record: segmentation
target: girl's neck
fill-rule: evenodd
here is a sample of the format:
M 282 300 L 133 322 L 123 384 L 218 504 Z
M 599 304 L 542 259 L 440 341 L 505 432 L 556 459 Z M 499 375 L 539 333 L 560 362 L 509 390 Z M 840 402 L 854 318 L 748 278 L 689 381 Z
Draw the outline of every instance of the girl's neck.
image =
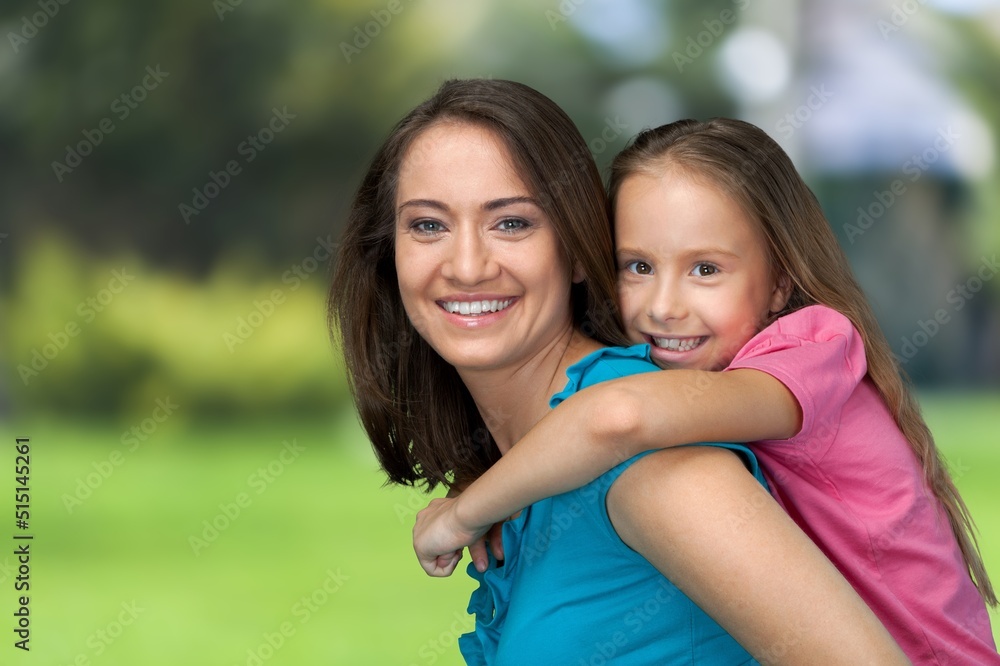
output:
M 567 381 L 566 370 L 586 355 L 604 346 L 572 327 L 517 367 L 486 371 L 458 370 L 500 451 L 503 455 L 536 424 L 550 409 L 548 403 L 551 395 L 563 389 Z

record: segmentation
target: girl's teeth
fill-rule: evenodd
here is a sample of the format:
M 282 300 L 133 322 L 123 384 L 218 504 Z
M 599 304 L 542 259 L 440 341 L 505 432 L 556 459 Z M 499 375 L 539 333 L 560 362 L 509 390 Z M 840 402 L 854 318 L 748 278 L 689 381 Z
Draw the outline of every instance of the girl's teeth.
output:
M 465 302 L 453 301 L 446 302 L 443 304 L 446 311 L 450 313 L 455 313 L 468 316 L 486 314 L 497 312 L 506 308 L 511 304 L 510 298 L 505 300 L 486 300 Z
M 704 337 L 679 339 L 680 338 L 659 338 L 653 337 L 653 342 L 657 347 L 673 351 L 688 351 L 698 346 L 704 341 Z

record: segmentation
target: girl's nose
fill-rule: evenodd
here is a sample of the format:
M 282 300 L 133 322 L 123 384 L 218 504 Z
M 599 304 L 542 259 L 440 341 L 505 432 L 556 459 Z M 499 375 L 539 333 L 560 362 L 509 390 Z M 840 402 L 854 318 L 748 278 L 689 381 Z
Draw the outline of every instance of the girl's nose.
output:
M 683 301 L 683 296 L 675 283 L 663 277 L 658 277 L 655 288 L 649 291 L 649 300 L 647 304 L 647 316 L 656 321 L 665 321 L 682 318 L 688 313 Z

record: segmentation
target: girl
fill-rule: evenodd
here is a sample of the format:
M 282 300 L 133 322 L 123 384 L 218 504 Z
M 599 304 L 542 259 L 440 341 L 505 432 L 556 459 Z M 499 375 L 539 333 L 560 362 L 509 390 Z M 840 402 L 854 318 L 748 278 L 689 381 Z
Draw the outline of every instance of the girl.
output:
M 674 371 L 622 379 L 583 391 L 550 413 L 493 468 L 456 499 L 436 501 L 418 521 L 414 542 L 421 561 L 455 557 L 455 550 L 470 544 L 475 564 L 481 568 L 486 551 L 478 540 L 490 525 L 529 502 L 573 488 L 637 452 L 698 441 L 748 441 L 760 460 L 775 498 L 841 570 L 915 663 L 999 663 L 984 602 L 997 603 L 973 536 L 972 519 L 941 461 L 929 431 L 818 204 L 782 149 L 758 128 L 737 120 L 715 119 L 709 122 L 681 121 L 643 132 L 614 160 L 609 188 L 615 223 L 620 300 L 627 333 L 634 342 L 648 344 L 656 364 Z M 735 532 L 754 520 L 755 506 L 747 506 L 731 523 Z M 490 545 L 501 556 L 501 545 L 495 538 Z
M 352 387 L 362 421 L 390 481 L 452 484 L 475 478 L 549 411 L 549 398 L 612 377 L 655 369 L 644 354 L 626 354 L 601 342 L 618 339 L 612 240 L 603 185 L 580 134 L 554 102 L 513 81 L 450 81 L 398 123 L 375 156 L 353 201 L 331 290 L 331 314 L 338 324 Z M 477 614 L 476 630 L 460 639 L 462 654 L 473 664 L 652 663 L 751 664 L 750 652 L 778 663 L 903 663 L 903 655 L 862 600 L 732 453 L 721 446 L 698 446 L 635 457 L 576 493 L 539 501 L 505 526 L 508 560 L 484 573 L 469 605 Z M 758 507 L 758 519 L 734 536 L 725 520 L 748 501 Z M 685 476 L 671 487 L 671 495 L 700 508 L 681 512 L 657 486 L 675 470 Z M 681 579 L 694 594 L 688 599 L 664 574 Z M 678 529 L 690 530 L 687 543 L 670 536 Z M 748 462 L 754 467 L 753 453 L 734 444 Z M 821 599 L 823 615 L 808 613 Z M 599 316 L 610 303 L 615 317 Z

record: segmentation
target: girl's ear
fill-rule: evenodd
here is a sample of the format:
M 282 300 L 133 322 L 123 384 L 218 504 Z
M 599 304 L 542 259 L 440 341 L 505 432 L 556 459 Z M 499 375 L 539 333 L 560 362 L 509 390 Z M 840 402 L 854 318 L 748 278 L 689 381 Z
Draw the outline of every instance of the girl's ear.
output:
M 574 266 L 572 281 L 575 285 L 581 283 L 586 279 L 586 275 L 582 266 L 580 262 L 576 262 Z
M 786 305 L 792 293 L 792 283 L 790 278 L 787 274 L 783 272 L 776 277 L 769 307 L 769 313 L 775 313 L 780 312 Z

